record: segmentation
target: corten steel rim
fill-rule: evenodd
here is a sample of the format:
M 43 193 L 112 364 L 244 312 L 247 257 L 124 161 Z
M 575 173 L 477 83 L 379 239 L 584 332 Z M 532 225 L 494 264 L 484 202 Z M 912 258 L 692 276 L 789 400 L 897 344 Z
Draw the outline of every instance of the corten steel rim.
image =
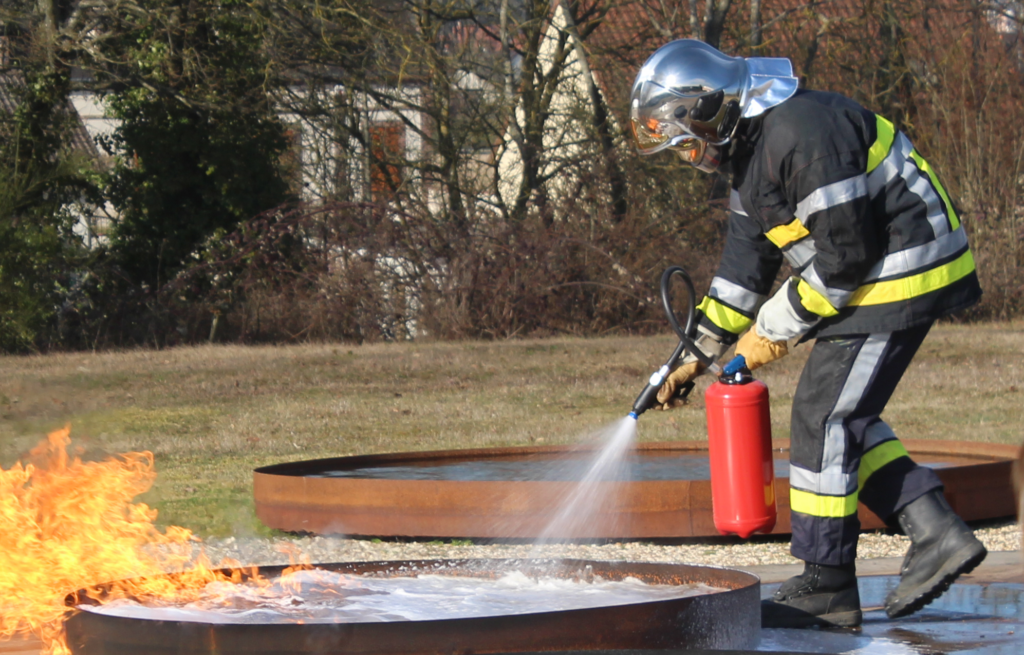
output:
M 263 467 L 254 471 L 255 513 L 267 527 L 293 532 L 388 537 L 531 539 L 543 534 L 554 539 L 667 539 L 719 535 L 713 522 L 710 480 L 604 482 L 599 484 L 614 487 L 605 497 L 610 499 L 587 525 L 570 527 L 571 532 L 545 533 L 574 482 L 543 481 L 450 481 L 308 477 L 324 471 L 363 467 L 510 458 L 539 454 L 564 454 L 580 450 L 569 445 L 417 452 L 318 459 Z M 967 521 L 1011 517 L 1017 512 L 1010 470 L 1020 451 L 1017 446 L 937 440 L 903 440 L 911 456 L 919 460 L 953 458 L 964 462 L 937 470 L 951 506 Z M 789 478 L 776 478 L 778 519 L 772 534 L 790 533 Z M 640 453 L 706 453 L 707 442 L 638 443 Z M 861 505 L 859 511 L 862 529 L 884 528 L 884 521 Z M 788 452 L 789 440 L 773 440 L 774 450 Z
M 631 576 L 650 583 L 671 584 L 704 583 L 727 591 L 660 601 L 584 609 L 461 619 L 331 624 L 217 624 L 118 617 L 78 609 L 66 622 L 67 641 L 73 655 L 203 654 L 232 655 L 276 655 L 308 653 L 358 655 L 398 655 L 640 649 L 748 649 L 756 647 L 760 629 L 760 587 L 758 577 L 736 570 L 672 564 L 559 560 L 559 576 L 597 575 L 615 581 Z M 409 575 L 418 571 L 453 575 L 490 576 L 509 570 L 544 571 L 553 560 L 417 560 L 413 561 L 319 564 L 319 568 L 357 574 L 369 573 Z M 258 570 L 265 576 L 277 575 L 284 567 L 264 567 Z M 77 606 L 79 595 L 69 595 L 66 604 Z

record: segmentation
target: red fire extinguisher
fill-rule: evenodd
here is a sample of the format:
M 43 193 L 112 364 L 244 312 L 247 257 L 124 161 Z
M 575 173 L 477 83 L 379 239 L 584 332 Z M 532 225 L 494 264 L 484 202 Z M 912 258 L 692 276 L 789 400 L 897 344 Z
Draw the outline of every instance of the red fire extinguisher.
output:
M 725 366 L 719 380 L 708 388 L 705 395 L 708 435 L 714 524 L 721 534 L 737 534 L 746 539 L 755 532 L 769 533 L 775 525 L 777 516 L 771 438 L 768 387 L 752 377 L 742 356 L 737 356 Z
M 636 399 L 628 418 L 634 419 L 658 403 L 657 396 L 673 365 L 677 364 L 686 350 L 720 378 L 706 391 L 706 403 L 714 524 L 722 534 L 737 534 L 745 539 L 755 532 L 771 532 L 776 522 L 776 506 L 767 385 L 752 378 L 743 356 L 737 356 L 723 368 L 696 346 L 690 336 L 695 328 L 695 294 L 692 280 L 682 267 L 672 266 L 663 272 L 661 280 L 662 302 L 668 319 L 679 338 L 679 343 L 665 364 L 651 375 L 648 383 Z M 673 309 L 669 284 L 675 275 L 681 277 L 687 288 L 689 302 L 685 328 L 681 325 Z M 685 398 L 693 387 L 692 381 L 677 390 L 678 397 Z

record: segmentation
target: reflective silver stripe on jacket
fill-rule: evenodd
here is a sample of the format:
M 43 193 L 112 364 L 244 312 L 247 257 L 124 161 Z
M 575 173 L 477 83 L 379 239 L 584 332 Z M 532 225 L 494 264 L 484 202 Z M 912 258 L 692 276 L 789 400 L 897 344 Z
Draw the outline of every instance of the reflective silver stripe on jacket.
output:
M 955 255 L 969 246 L 967 236 L 962 226 L 955 230 L 927 243 L 889 254 L 872 267 L 862 282 L 866 284 L 881 279 L 903 275 L 913 271 L 926 269 L 930 265 Z M 811 263 L 816 255 L 816 250 L 811 239 L 806 238 L 789 247 L 784 254 L 791 266 L 800 274 Z M 821 292 L 809 278 L 809 283 Z
M 888 155 L 872 173 L 868 175 L 868 190 L 870 197 L 874 198 L 885 189 L 886 185 L 898 177 L 902 177 L 910 191 L 919 196 L 926 206 L 927 218 L 937 238 L 950 232 L 949 219 L 946 213 L 944 204 L 940 196 L 933 187 L 930 180 L 920 172 L 910 155 L 913 150 L 912 144 L 903 133 L 899 132 Z
M 862 282 L 867 283 L 924 269 L 932 264 L 957 254 L 968 246 L 967 236 L 962 226 L 951 232 L 944 203 L 926 175 L 922 174 L 910 154 L 914 148 L 905 134 L 897 133 L 890 151 L 876 169 L 866 176 L 853 178 L 829 185 L 813 192 L 798 205 L 796 214 L 805 224 L 807 217 L 816 212 L 859 197 L 862 191 L 873 198 L 884 191 L 886 186 L 897 177 L 902 178 L 911 192 L 920 197 L 926 208 L 926 215 L 935 237 L 934 241 L 888 254 L 873 266 Z M 827 287 L 812 265 L 816 252 L 812 238 L 806 237 L 788 248 L 785 253 L 787 260 L 815 290 L 824 295 L 835 308 L 842 308 L 849 302 L 852 292 Z M 866 181 L 866 186 L 861 186 L 861 180 Z
M 797 217 L 807 228 L 810 217 L 819 212 L 845 204 L 867 195 L 867 175 L 857 175 L 857 176 L 831 183 L 811 191 L 797 206 Z M 814 237 L 809 235 L 786 248 L 783 254 L 786 260 L 800 273 L 812 262 L 817 251 L 814 247 Z M 831 296 L 836 296 L 838 301 L 844 293 L 834 289 L 834 294 L 827 294 L 822 289 L 816 290 L 831 301 Z
M 792 244 L 784 251 L 784 256 L 796 272 L 800 272 L 812 262 L 817 253 L 812 238 L 806 237 Z
M 883 421 L 879 420 L 866 429 L 862 453 L 867 453 L 877 446 L 885 442 L 897 439 L 896 435 L 888 424 Z
M 962 225 L 954 231 L 946 234 L 932 241 L 887 255 L 871 269 L 866 277 L 865 282 L 896 276 L 920 269 L 954 255 L 967 247 L 969 243 Z
M 824 283 L 817 271 L 813 262 L 802 271 L 801 276 L 812 288 L 824 296 L 833 307 L 840 309 L 844 307 L 848 304 L 855 291 L 850 291 L 828 287 Z
M 807 219 L 814 213 L 849 202 L 857 198 L 868 195 L 867 175 L 859 175 L 854 177 L 839 181 L 816 189 L 798 203 L 795 214 L 806 227 Z
M 753 315 L 766 296 L 749 290 L 724 278 L 715 276 L 712 280 L 709 291 L 709 295 L 735 308 Z
M 743 208 L 739 193 L 736 189 L 732 189 L 730 194 L 729 205 L 729 210 L 743 216 L 748 216 L 747 212 Z

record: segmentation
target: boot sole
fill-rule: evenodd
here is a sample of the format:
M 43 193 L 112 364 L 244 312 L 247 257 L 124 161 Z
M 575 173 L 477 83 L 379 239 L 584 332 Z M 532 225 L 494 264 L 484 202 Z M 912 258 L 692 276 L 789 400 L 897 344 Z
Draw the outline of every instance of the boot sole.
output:
M 855 611 L 840 612 L 818 616 L 809 616 L 794 617 L 772 621 L 767 624 L 763 624 L 762 628 L 799 628 L 822 627 L 828 628 L 837 627 L 844 628 L 857 627 L 862 624 L 862 610 L 853 610 Z
M 935 600 L 945 592 L 959 576 L 969 573 L 977 567 L 986 557 L 987 551 L 980 541 L 965 547 L 955 555 L 931 578 L 921 585 L 904 601 L 886 605 L 885 609 L 888 617 L 894 619 L 913 614 Z M 949 561 L 955 561 L 957 564 L 950 564 Z

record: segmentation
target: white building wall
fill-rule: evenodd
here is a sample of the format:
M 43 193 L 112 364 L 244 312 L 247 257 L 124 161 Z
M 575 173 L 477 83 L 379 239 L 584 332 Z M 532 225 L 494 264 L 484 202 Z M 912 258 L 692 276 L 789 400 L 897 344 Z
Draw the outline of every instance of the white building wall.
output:
M 81 119 L 90 137 L 95 140 L 100 137 L 108 137 L 112 135 L 120 123 L 116 119 L 108 118 L 105 113 L 101 98 L 92 92 L 78 90 L 70 94 L 71 103 Z
M 570 37 L 567 47 L 571 49 L 567 55 L 558 90 L 552 99 L 550 113 L 545 123 L 543 136 L 544 160 L 541 170 L 543 176 L 559 175 L 561 179 L 550 187 L 554 193 L 571 188 L 572 172 L 560 170 L 568 163 L 576 161 L 588 146 L 589 136 L 580 115 L 580 110 L 589 107 L 590 99 L 584 67 Z M 502 200 L 507 205 L 512 205 L 517 198 L 524 173 L 522 153 L 514 138 L 514 128 L 509 128 L 498 156 L 499 190 Z M 552 12 L 552 19 L 540 49 L 539 60 L 546 75 L 551 70 L 560 36 L 567 33 L 571 22 L 560 2 Z M 519 125 L 524 125 L 525 113 L 520 104 L 515 110 L 515 119 Z

